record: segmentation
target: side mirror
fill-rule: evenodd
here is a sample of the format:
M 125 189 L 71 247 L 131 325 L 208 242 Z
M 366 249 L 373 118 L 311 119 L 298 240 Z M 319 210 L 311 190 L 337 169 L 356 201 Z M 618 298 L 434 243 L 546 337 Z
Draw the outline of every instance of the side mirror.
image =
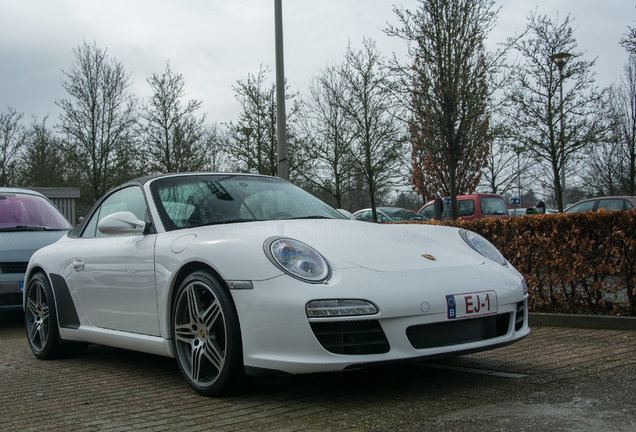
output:
M 349 219 L 354 220 L 355 220 L 352 213 L 344 209 L 337 209 L 337 211 Z
M 107 235 L 139 234 L 144 234 L 146 224 L 144 221 L 140 220 L 131 212 L 123 211 L 125 212 L 117 212 L 109 215 L 100 220 L 97 227 L 100 232 Z

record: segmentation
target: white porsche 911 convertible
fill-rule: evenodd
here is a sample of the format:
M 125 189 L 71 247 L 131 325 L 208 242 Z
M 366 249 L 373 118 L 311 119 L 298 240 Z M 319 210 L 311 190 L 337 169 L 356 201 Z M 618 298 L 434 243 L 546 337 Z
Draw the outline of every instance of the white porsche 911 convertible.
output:
M 59 241 L 36 252 L 29 261 L 24 290 L 25 322 L 29 345 L 36 356 L 45 359 L 95 343 L 176 358 L 179 367 L 188 383 L 201 394 L 218 395 L 231 388 L 241 375 L 269 372 L 302 373 L 337 371 L 382 362 L 462 354 L 506 345 L 528 335 L 526 282 L 493 245 L 476 233 L 454 228 L 425 225 L 384 225 L 353 221 L 306 192 L 281 179 L 257 175 L 191 173 L 138 178 L 112 190 L 95 205 L 83 223 Z

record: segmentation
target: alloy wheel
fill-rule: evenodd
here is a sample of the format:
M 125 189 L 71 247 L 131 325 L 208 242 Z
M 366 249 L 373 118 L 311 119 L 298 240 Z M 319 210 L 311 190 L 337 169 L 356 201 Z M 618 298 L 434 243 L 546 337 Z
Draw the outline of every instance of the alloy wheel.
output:
M 175 343 L 178 359 L 186 376 L 197 386 L 207 387 L 214 383 L 222 372 L 226 362 L 227 337 L 225 317 L 220 303 L 212 288 L 202 281 L 196 280 L 189 283 L 180 290 L 175 306 L 174 320 L 173 324 Z
M 50 316 L 49 313 L 49 304 L 45 289 L 43 285 L 39 280 L 35 279 L 31 284 L 28 291 L 25 310 L 26 316 L 27 335 L 31 344 L 36 350 L 41 351 L 46 347 L 49 335 Z

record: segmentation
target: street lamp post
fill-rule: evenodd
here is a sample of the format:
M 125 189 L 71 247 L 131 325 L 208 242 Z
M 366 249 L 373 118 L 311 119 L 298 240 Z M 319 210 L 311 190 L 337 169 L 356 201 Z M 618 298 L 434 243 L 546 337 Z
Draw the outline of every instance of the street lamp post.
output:
M 276 74 L 277 116 L 277 142 L 278 164 L 278 176 L 284 179 L 288 179 L 287 147 L 286 124 L 285 93 L 285 82 L 284 67 L 283 44 L 282 15 L 282 0 L 275 0 L 275 40 L 276 62 Z
M 561 168 L 560 176 L 561 178 L 561 209 L 562 211 L 566 204 L 565 197 L 565 190 L 566 186 L 565 177 L 565 156 L 564 133 L 563 116 L 564 118 L 563 109 L 563 81 L 564 77 L 563 73 L 563 69 L 567 62 L 571 58 L 572 54 L 565 52 L 559 53 L 551 56 L 551 60 L 556 64 L 559 70 L 560 98 L 560 136 Z

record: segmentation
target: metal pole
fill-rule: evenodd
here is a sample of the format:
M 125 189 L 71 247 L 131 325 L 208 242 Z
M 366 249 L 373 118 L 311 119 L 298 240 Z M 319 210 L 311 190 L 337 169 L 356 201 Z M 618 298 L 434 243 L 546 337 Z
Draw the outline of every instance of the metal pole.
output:
M 275 38 L 276 60 L 276 74 L 277 116 L 277 144 L 278 166 L 278 176 L 284 179 L 288 179 L 287 149 L 286 130 L 285 88 L 284 60 L 283 51 L 282 14 L 282 7 L 281 0 L 275 0 Z
M 564 77 L 563 73 L 563 69 L 565 65 L 572 56 L 572 54 L 565 52 L 561 52 L 550 56 L 551 60 L 556 64 L 559 70 L 560 86 L 560 151 L 562 159 L 561 164 L 561 170 L 560 174 L 561 180 L 561 202 L 559 204 L 561 212 L 564 208 L 566 203 L 565 196 L 565 156 L 564 140 L 563 113 L 563 81 Z
M 562 66 L 560 69 L 560 140 L 562 156 L 561 177 L 561 192 L 562 208 L 564 209 L 566 205 L 565 192 L 566 183 L 565 180 L 565 156 L 564 139 L 563 116 L 563 81 Z

